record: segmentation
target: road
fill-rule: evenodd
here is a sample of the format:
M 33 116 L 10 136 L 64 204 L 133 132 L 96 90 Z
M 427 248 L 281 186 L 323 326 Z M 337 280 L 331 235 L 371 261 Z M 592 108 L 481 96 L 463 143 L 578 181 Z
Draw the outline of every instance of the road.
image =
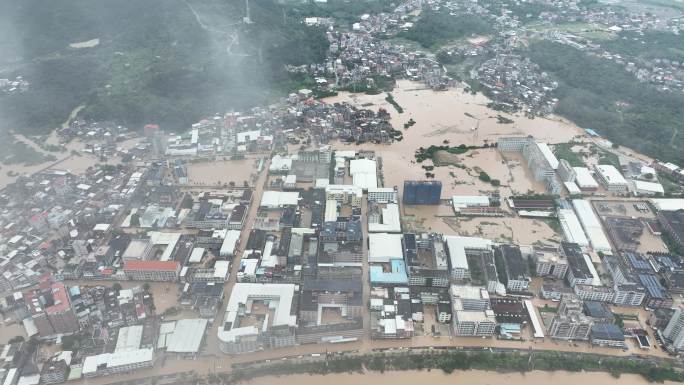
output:
M 532 351 L 551 351 L 574 352 L 620 356 L 630 359 L 638 359 L 659 362 L 661 357 L 652 356 L 645 352 L 639 355 L 633 354 L 616 349 L 604 348 L 592 348 L 587 344 L 577 344 L 566 342 L 545 341 L 541 342 L 519 341 L 508 341 L 492 339 L 472 338 L 453 338 L 416 337 L 408 340 L 393 340 L 373 341 L 367 340 L 344 344 L 315 344 L 298 346 L 284 349 L 276 349 L 255 353 L 229 357 L 230 356 L 203 355 L 197 360 L 188 360 L 162 359 L 158 360 L 154 368 L 144 369 L 133 373 L 83 380 L 83 384 L 94 385 L 103 385 L 117 382 L 138 380 L 156 376 L 169 376 L 186 372 L 194 371 L 201 375 L 212 373 L 230 373 L 233 369 L 233 365 L 280 360 L 299 360 L 308 358 L 313 354 L 339 353 L 354 354 L 368 354 L 381 351 L 388 352 L 400 352 L 409 349 L 415 351 L 445 348 L 480 351 L 487 350 L 494 352 L 511 351 L 527 352 Z
M 242 254 L 246 247 L 250 232 L 254 225 L 259 207 L 260 202 L 267 183 L 268 172 L 270 164 L 270 158 L 267 158 L 255 184 L 251 203 L 247 217 L 244 224 L 238 248 L 235 253 L 232 263 L 230 276 L 224 287 L 224 303 L 217 314 L 215 322 L 207 333 L 205 352 L 206 354 L 223 355 L 218 346 L 218 329 L 222 324 L 229 297 L 236 282 L 237 273 L 240 267 L 240 262 Z

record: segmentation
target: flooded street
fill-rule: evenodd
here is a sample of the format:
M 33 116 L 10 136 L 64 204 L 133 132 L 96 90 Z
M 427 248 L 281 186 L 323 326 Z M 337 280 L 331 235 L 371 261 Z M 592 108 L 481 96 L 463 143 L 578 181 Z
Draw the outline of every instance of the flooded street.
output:
M 395 385 L 413 385 L 417 384 L 446 385 L 460 384 L 467 385 L 495 385 L 499 384 L 516 385 L 545 385 L 549 384 L 560 385 L 592 384 L 609 385 L 639 385 L 650 384 L 643 377 L 634 375 L 622 375 L 617 379 L 606 373 L 594 373 L 543 372 L 537 371 L 522 374 L 518 373 L 500 373 L 484 371 L 459 371 L 448 375 L 438 371 L 402 371 L 400 372 L 393 372 L 362 374 L 339 374 L 324 376 L 298 375 L 277 377 L 265 377 L 252 380 L 247 383 L 254 385 L 340 385 L 352 383 L 358 385 L 376 385 L 380 383 L 387 383 Z
M 83 174 L 88 168 L 98 164 L 110 164 L 115 165 L 121 163 L 121 159 L 118 155 L 104 161 L 96 156 L 83 152 L 83 150 L 87 142 L 77 139 L 63 145 L 66 151 L 56 152 L 46 151 L 37 144 L 34 138 L 21 135 L 15 135 L 16 140 L 23 142 L 36 151 L 45 155 L 53 155 L 57 160 L 27 166 L 25 165 L 1 165 L 0 176 L 0 189 L 15 181 L 20 175 L 33 174 L 51 168 L 63 170 L 67 170 L 75 174 Z M 132 138 L 116 143 L 117 148 L 124 150 L 129 150 L 135 147 L 139 142 L 141 138 Z M 52 145 L 60 145 L 59 140 L 55 131 L 45 140 L 45 144 Z M 6 170 L 12 169 L 13 174 L 9 176 Z
M 189 184 L 206 185 L 219 185 L 228 184 L 233 181 L 236 186 L 242 186 L 245 181 L 251 183 L 252 177 L 255 173 L 255 159 L 232 160 L 222 160 L 192 163 L 188 164 L 188 176 Z

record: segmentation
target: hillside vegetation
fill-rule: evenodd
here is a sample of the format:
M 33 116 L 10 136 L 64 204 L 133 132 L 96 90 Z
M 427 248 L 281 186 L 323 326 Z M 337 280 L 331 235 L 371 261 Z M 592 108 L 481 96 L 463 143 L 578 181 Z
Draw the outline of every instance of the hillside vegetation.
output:
M 31 84 L 30 90 L 20 95 L 0 96 L 0 130 L 15 130 L 29 134 L 44 133 L 60 125 L 75 107 L 86 104 L 81 116 L 99 120 L 109 120 L 132 126 L 155 122 L 168 129 L 183 129 L 203 116 L 231 109 L 243 108 L 271 101 L 277 95 L 283 95 L 292 82 L 283 70 L 286 64 L 303 64 L 322 60 L 329 45 L 323 31 L 306 27 L 294 18 L 283 18 L 282 6 L 270 0 L 250 1 L 252 24 L 241 24 L 245 6 L 242 0 L 217 1 L 147 0 L 140 2 L 121 0 L 66 0 L 56 1 L 25 0 L 20 2 L 4 2 L 0 5 L 1 21 L 17 32 L 12 34 L 0 34 L 0 76 L 23 75 Z M 100 44 L 91 48 L 70 48 L 69 44 L 99 38 Z M 197 17 L 193 12 L 195 5 L 199 9 Z
M 526 54 L 545 71 L 553 74 L 560 82 L 560 87 L 555 91 L 559 101 L 556 112 L 583 127 L 595 129 L 617 143 L 628 146 L 653 157 L 678 163 L 684 163 L 684 112 L 684 95 L 660 92 L 648 85 L 640 82 L 618 65 L 603 59 L 589 56 L 578 50 L 562 44 L 545 41 L 532 43 Z
M 413 26 L 407 31 L 400 33 L 399 36 L 409 40 L 415 41 L 425 48 L 433 48 L 453 40 L 473 35 L 486 34 L 492 31 L 491 23 L 475 15 L 460 15 L 456 16 L 440 11 L 429 10 L 422 13 L 420 17 Z

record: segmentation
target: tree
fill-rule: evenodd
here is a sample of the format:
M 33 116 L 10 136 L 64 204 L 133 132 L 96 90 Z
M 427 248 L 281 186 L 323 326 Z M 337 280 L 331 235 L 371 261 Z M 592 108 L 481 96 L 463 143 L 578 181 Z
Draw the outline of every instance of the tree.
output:
M 11 344 L 23 342 L 25 341 L 25 338 L 22 336 L 19 335 L 12 338 L 8 341 L 8 344 Z
M 150 284 L 146 282 L 146 283 L 143 284 L 143 290 L 147 292 L 149 292 L 151 287 L 150 288 Z
M 140 219 L 138 214 L 133 214 L 131 217 L 130 223 L 131 227 L 139 227 L 140 225 Z
M 122 290 L 122 287 L 120 283 L 116 282 L 112 285 L 112 289 L 116 291 L 117 292 L 118 292 Z

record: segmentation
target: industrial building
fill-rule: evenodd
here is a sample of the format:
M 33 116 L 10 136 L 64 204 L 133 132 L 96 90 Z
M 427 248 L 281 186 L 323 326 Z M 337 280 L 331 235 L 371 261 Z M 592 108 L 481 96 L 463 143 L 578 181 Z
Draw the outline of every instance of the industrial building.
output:
M 506 280 L 505 284 L 507 291 L 516 292 L 522 292 L 526 291 L 529 285 L 530 279 L 527 269 L 527 264 L 522 255 L 520 248 L 515 245 L 510 245 L 504 244 L 499 247 L 498 251 L 503 259 L 505 270 Z
M 679 351 L 684 349 L 684 306 L 680 305 L 675 311 L 662 334 L 670 344 L 673 350 Z
M 601 284 L 598 274 L 589 257 L 590 256 L 585 255 L 579 246 L 575 243 L 561 242 L 561 248 L 562 252 L 568 262 L 569 268 L 566 278 L 571 287 L 579 284 L 588 285 L 593 285 L 597 286 Z
M 271 191 L 264 191 L 261 198 L 260 207 L 266 209 L 278 209 L 283 208 L 287 206 L 297 206 L 300 198 L 299 192 Z
M 143 348 L 145 349 L 129 350 L 125 351 L 88 356 L 84 359 L 81 372 L 84 378 L 89 378 L 128 372 L 153 366 L 153 348 Z
M 349 161 L 349 167 L 353 182 L 352 182 L 354 186 L 363 190 L 364 191 L 377 188 L 377 165 L 375 160 L 362 158 L 360 159 L 353 159 Z
M 608 253 L 612 251 L 611 245 L 603 230 L 602 226 L 589 201 L 580 199 L 572 199 L 572 204 L 593 249 L 598 252 Z
M 583 247 L 589 246 L 589 241 L 586 236 L 577 216 L 572 209 L 558 209 L 557 215 L 564 237 L 568 242 L 575 243 Z
M 467 196 L 465 195 L 453 195 L 452 198 L 452 205 L 455 212 L 459 213 L 462 209 L 474 207 L 490 207 L 490 200 L 488 196 L 484 195 Z
M 658 220 L 664 230 L 676 244 L 680 247 L 684 248 L 684 209 L 679 209 L 675 211 L 660 210 L 658 214 Z
M 581 191 L 592 192 L 597 190 L 599 186 L 588 168 L 584 167 L 573 167 L 575 177 L 574 181 Z
M 470 279 L 470 271 L 467 259 L 468 253 L 479 255 L 492 252 L 492 241 L 488 239 L 473 237 L 451 236 L 445 236 L 444 239 L 446 243 L 452 278 L 456 280 Z
M 595 165 L 594 169 L 595 169 L 597 178 L 603 187 L 608 191 L 615 194 L 626 194 L 628 191 L 628 183 L 618 169 L 611 165 Z
M 401 233 L 401 222 L 400 218 L 399 205 L 392 203 L 387 204 L 383 207 L 372 202 L 369 202 L 368 215 L 367 213 L 368 221 L 368 232 L 373 233 L 379 232 L 392 233 Z
M 369 243 L 368 260 L 369 263 L 388 263 L 392 260 L 403 260 L 403 255 L 402 238 L 400 234 L 378 233 L 368 234 L 368 245 Z
M 199 352 L 203 342 L 208 323 L 208 319 L 198 318 L 196 319 L 182 319 L 175 322 L 173 330 L 166 340 L 166 353 L 174 353 L 186 357 L 195 357 Z

